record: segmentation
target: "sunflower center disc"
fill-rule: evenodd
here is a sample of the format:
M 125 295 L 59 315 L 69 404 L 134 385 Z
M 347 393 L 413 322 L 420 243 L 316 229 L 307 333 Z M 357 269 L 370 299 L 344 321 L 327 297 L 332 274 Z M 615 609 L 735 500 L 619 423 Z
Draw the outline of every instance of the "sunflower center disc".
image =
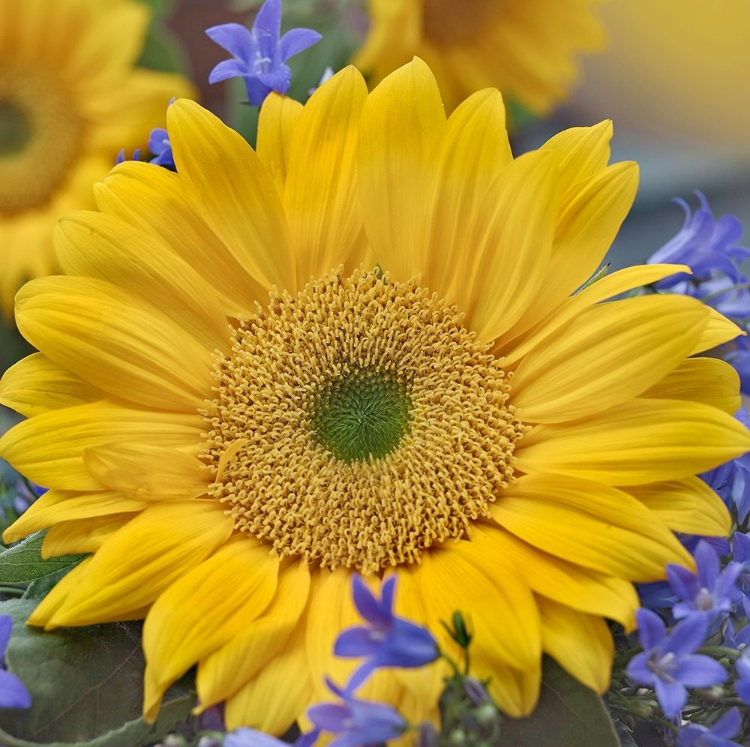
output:
M 454 0 L 424 0 L 423 13 L 423 27 L 424 33 L 428 40 L 439 43 L 454 44 L 470 39 L 483 30 L 504 11 L 499 6 L 498 0 L 462 0 L 458 2 Z
M 347 463 L 383 458 L 395 449 L 409 428 L 411 404 L 407 384 L 375 369 L 369 370 L 354 369 L 347 374 L 328 383 L 314 396 L 311 414 L 311 424 L 318 440 L 333 456 Z
M 0 157 L 21 151 L 31 138 L 31 126 L 28 118 L 22 110 L 11 102 L 0 100 Z
M 52 199 L 58 188 L 69 175 L 71 167 L 77 158 L 84 136 L 84 124 L 54 71 L 39 69 L 0 58 L 0 216 L 12 216 L 28 210 L 42 207 Z
M 269 305 L 254 318 L 241 321 L 233 336 L 232 352 L 216 361 L 216 397 L 204 410 L 208 433 L 203 457 L 215 474 L 209 493 L 226 504 L 238 530 L 270 543 L 281 555 L 302 557 L 331 569 L 343 564 L 368 574 L 390 565 L 418 562 L 422 551 L 436 543 L 463 536 L 473 521 L 488 514 L 489 505 L 513 478 L 513 449 L 525 429 L 508 403 L 509 384 L 497 358 L 463 326 L 458 310 L 412 282 L 396 283 L 378 273 L 360 271 L 347 278 L 336 272 L 309 283 L 299 294 L 272 293 Z

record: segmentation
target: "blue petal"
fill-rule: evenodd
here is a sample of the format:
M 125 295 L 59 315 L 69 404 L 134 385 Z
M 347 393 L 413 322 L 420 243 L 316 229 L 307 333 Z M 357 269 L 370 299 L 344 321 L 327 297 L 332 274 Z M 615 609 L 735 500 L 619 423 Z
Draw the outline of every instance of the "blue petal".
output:
M 12 632 L 12 618 L 8 615 L 0 615 L 0 657 L 3 657 Z
M 345 686 L 343 693 L 344 697 L 351 697 L 366 681 L 370 676 L 380 665 L 376 658 L 367 661 L 358 668 L 354 672 Z
M 662 645 L 662 654 L 672 652 L 679 656 L 689 654 L 696 650 L 704 642 L 708 628 L 708 621 L 704 615 L 696 615 L 685 619 L 676 625 L 668 637 Z
M 384 580 L 381 586 L 381 605 L 384 611 L 390 616 L 393 612 L 396 586 L 397 582 L 397 576 L 394 574 Z
M 353 575 L 352 588 L 353 600 L 357 609 L 360 614 L 367 622 L 380 628 L 390 628 L 393 619 L 388 609 L 384 607 L 374 595 L 359 575 Z
M 292 76 L 291 69 L 287 66 L 283 64 L 271 71 L 266 73 L 260 73 L 256 75 L 257 80 L 272 90 L 284 95 L 289 89 Z
M 253 31 L 259 34 L 267 34 L 278 39 L 281 29 L 281 21 L 282 15 L 281 0 L 266 0 L 259 10 L 253 24 Z
M 717 721 L 710 730 L 713 735 L 730 739 L 736 735 L 739 730 L 741 723 L 741 717 L 737 708 L 732 708 Z
M 684 686 L 679 683 L 673 682 L 666 682 L 660 679 L 656 679 L 655 688 L 657 699 L 665 715 L 670 719 L 677 715 L 681 711 L 687 700 L 687 692 Z
M 263 84 L 257 77 L 247 76 L 244 79 L 248 101 L 251 105 L 260 106 L 273 89 L 268 86 Z
M 249 67 L 245 62 L 237 59 L 229 59 L 218 63 L 209 74 L 209 83 L 213 84 L 234 77 L 243 77 L 251 74 Z
M 212 40 L 231 54 L 239 58 L 248 64 L 252 64 L 253 41 L 251 32 L 245 27 L 237 23 L 227 23 L 208 28 L 205 32 Z
M 700 590 L 696 576 L 688 569 L 682 566 L 675 564 L 667 564 L 666 571 L 669 584 L 677 596 L 684 601 L 692 601 Z
M 702 540 L 698 544 L 694 554 L 697 566 L 697 576 L 700 586 L 709 590 L 714 588 L 720 572 L 720 562 L 717 554 L 709 544 Z
M 647 609 L 642 608 L 636 611 L 637 626 L 642 645 L 645 650 L 651 650 L 660 644 L 666 636 L 666 628 L 661 618 L 655 613 Z
M 226 735 L 223 742 L 223 747 L 283 747 L 286 743 L 269 735 L 250 728 L 241 727 Z
M 709 687 L 726 681 L 729 675 L 723 666 L 709 656 L 697 654 L 684 657 L 677 665 L 673 674 L 674 678 L 687 687 Z
M 337 638 L 334 645 L 334 655 L 345 658 L 358 658 L 372 656 L 376 655 L 382 647 L 382 640 L 378 641 L 374 640 L 371 629 L 363 626 L 357 626 L 344 630 Z
M 310 707 L 307 712 L 307 716 L 317 728 L 336 734 L 342 731 L 344 727 L 344 723 L 350 718 L 350 710 L 347 706 L 339 704 L 326 703 Z
M 31 705 L 31 697 L 27 689 L 17 676 L 5 670 L 0 669 L 0 708 L 29 708 Z
M 298 54 L 317 43 L 322 39 L 322 35 L 316 31 L 304 28 L 298 28 L 288 31 L 281 39 L 281 57 L 283 62 Z
M 629 663 L 626 668 L 626 673 L 628 677 L 638 684 L 649 686 L 653 686 L 656 678 L 653 672 L 648 665 L 649 658 L 647 653 L 643 652 L 636 655 Z

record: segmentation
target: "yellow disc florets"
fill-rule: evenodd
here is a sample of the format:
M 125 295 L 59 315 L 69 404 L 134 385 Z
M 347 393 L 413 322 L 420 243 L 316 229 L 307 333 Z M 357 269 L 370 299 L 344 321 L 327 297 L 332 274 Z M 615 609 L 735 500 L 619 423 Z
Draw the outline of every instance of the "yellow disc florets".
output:
M 423 548 L 464 534 L 472 521 L 488 513 L 488 506 L 513 477 L 512 452 L 524 428 L 507 403 L 509 387 L 501 365 L 462 323 L 459 312 L 413 282 L 395 283 L 377 272 L 360 271 L 347 278 L 335 273 L 309 283 L 297 296 L 277 292 L 255 318 L 242 321 L 236 331 L 231 352 L 216 363 L 217 395 L 205 414 L 210 425 L 205 456 L 216 472 L 210 493 L 227 504 L 238 530 L 268 541 L 283 555 L 303 556 L 330 569 L 342 564 L 369 573 L 385 566 L 417 561 Z

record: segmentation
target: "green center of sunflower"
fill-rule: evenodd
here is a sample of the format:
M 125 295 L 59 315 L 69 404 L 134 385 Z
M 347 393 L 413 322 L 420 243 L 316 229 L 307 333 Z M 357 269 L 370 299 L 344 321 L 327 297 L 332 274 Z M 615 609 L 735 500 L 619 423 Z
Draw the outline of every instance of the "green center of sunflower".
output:
M 12 102 L 0 100 L 0 158 L 4 156 L 22 151 L 31 138 L 32 132 L 30 120 L 23 110 Z
M 355 369 L 323 385 L 314 401 L 311 414 L 311 422 L 316 436 L 321 445 L 337 458 L 348 463 L 382 458 L 395 450 L 409 429 L 411 406 L 411 401 L 406 383 L 379 371 Z

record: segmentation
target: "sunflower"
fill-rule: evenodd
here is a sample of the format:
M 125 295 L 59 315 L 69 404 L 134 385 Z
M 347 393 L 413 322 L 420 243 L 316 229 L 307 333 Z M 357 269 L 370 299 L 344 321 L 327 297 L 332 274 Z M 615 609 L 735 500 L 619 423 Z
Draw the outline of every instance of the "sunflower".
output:
M 750 46 L 747 39 L 750 26 L 750 4 L 744 0 L 725 0 L 707 5 L 698 0 L 630 0 L 606 4 L 601 13 L 610 38 L 607 51 L 586 61 L 585 67 L 586 83 L 579 92 L 577 103 L 589 112 L 604 111 L 615 114 L 620 126 L 664 140 L 666 132 L 672 141 L 676 137 L 716 149 L 732 150 L 747 165 L 747 141 L 750 130 L 750 88 L 747 84 L 747 72 L 750 67 Z
M 446 106 L 451 110 L 470 94 L 485 87 L 497 87 L 536 115 L 544 115 L 563 98 L 578 74 L 575 54 L 600 50 L 604 43 L 603 30 L 593 11 L 603 0 L 525 0 L 521 3 L 501 0 L 369 0 L 370 29 L 363 46 L 355 57 L 354 63 L 376 83 L 417 54 L 430 65 L 438 81 Z
M 13 296 L 25 280 L 57 271 L 51 235 L 56 219 L 74 209 L 93 207 L 92 185 L 108 172 L 121 148 L 128 150 L 144 144 L 150 128 L 163 122 L 165 108 L 173 95 L 191 95 L 191 86 L 180 76 L 134 68 L 143 45 L 150 15 L 146 4 L 133 0 L 0 0 L 0 306 L 7 317 L 12 317 Z
M 357 619 L 350 597 L 351 576 L 358 571 L 373 585 L 386 573 L 399 577 L 397 612 L 428 626 L 451 648 L 439 625 L 457 609 L 469 614 L 475 633 L 471 659 L 507 714 L 529 714 L 538 698 L 542 652 L 547 652 L 580 681 L 600 692 L 607 687 L 613 645 L 604 617 L 632 628 L 637 599 L 632 582 L 662 579 L 666 562 L 692 563 L 672 531 L 724 534 L 730 521 L 720 499 L 694 475 L 748 450 L 748 432 L 730 416 L 739 403 L 737 375 L 721 360 L 690 357 L 738 334 L 735 326 L 692 298 L 668 295 L 603 301 L 686 267 L 656 264 L 619 271 L 572 295 L 598 266 L 634 198 L 638 172 L 631 162 L 608 166 L 611 124 L 567 130 L 538 150 L 513 159 L 508 143 L 502 98 L 493 89 L 474 94 L 446 120 L 437 85 L 426 64 L 417 59 L 388 77 L 371 95 L 356 69 L 345 69 L 320 88 L 304 107 L 274 93 L 261 109 L 257 153 L 209 112 L 183 99 L 169 108 L 168 127 L 178 174 L 144 163 L 122 163 L 95 189 L 99 212 L 78 212 L 62 220 L 55 241 L 66 276 L 35 279 L 16 296 L 18 329 L 41 351 L 16 364 L 1 381 L 0 401 L 30 417 L 0 439 L 0 455 L 36 482 L 52 488 L 4 534 L 7 542 L 48 526 L 43 554 L 90 553 L 39 605 L 28 622 L 47 629 L 145 617 L 145 716 L 154 719 L 166 688 L 196 663 L 200 709 L 226 700 L 226 722 L 281 733 L 315 700 L 326 697 L 324 673 L 341 682 L 354 664 L 331 656 L 335 635 Z M 438 666 L 419 672 L 381 672 L 367 686 L 372 697 L 389 699 L 413 721 L 433 715 L 443 673 Z

